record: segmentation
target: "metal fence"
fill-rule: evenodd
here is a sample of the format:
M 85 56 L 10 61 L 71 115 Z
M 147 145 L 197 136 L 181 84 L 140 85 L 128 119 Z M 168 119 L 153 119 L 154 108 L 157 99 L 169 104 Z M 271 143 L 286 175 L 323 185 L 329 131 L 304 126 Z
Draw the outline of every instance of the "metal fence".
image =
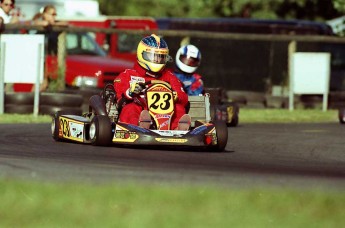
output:
M 270 93 L 273 86 L 278 85 L 284 87 L 288 87 L 288 74 L 289 56 L 296 51 L 330 52 L 332 57 L 331 64 L 331 91 L 340 91 L 345 90 L 345 39 L 341 37 L 301 35 L 279 35 L 222 33 L 194 31 L 156 30 L 149 31 L 145 30 L 129 30 L 109 29 L 85 27 L 69 27 L 65 28 L 59 27 L 51 27 L 51 31 L 74 32 L 100 32 L 108 34 L 114 33 L 143 34 L 155 33 L 164 37 L 168 44 L 172 57 L 175 54 L 180 45 L 181 40 L 186 37 L 190 37 L 190 42 L 200 48 L 202 55 L 202 64 L 198 71 L 203 77 L 206 85 L 210 87 L 221 87 L 227 90 L 243 90 Z M 7 33 L 32 30 L 44 31 L 46 28 L 36 26 L 20 25 L 11 25 L 7 24 L 4 31 Z M 64 45 L 63 37 L 61 37 L 58 52 L 60 67 L 63 67 L 64 49 L 61 45 Z

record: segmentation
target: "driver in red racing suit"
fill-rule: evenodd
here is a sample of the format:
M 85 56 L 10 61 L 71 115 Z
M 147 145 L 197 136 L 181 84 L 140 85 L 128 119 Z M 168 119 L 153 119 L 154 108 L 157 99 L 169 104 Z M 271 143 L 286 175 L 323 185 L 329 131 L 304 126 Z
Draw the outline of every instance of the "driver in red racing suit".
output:
M 139 44 L 137 50 L 137 61 L 135 64 L 133 69 L 127 69 L 118 75 L 114 81 L 114 85 L 118 103 L 121 109 L 119 118 L 119 122 L 122 122 L 140 126 L 144 128 L 149 128 L 151 124 L 151 118 L 146 106 L 139 101 L 140 94 L 144 88 L 141 84 L 155 79 L 165 81 L 170 84 L 175 95 L 175 111 L 171 123 L 171 129 L 184 130 L 189 130 L 191 119 L 187 113 L 185 108 L 188 102 L 188 95 L 184 92 L 182 84 L 176 76 L 165 68 L 166 64 L 170 59 L 168 47 L 165 41 L 157 35 L 153 34 L 142 39 Z

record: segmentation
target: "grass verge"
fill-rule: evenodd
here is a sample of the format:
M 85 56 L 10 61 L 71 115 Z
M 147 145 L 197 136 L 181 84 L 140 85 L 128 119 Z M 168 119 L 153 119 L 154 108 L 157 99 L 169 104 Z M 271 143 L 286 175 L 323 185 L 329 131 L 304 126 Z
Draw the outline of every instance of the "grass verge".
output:
M 338 110 L 329 110 L 325 111 L 308 109 L 299 109 L 291 111 L 284 109 L 245 109 L 240 109 L 239 119 L 240 117 L 240 123 L 303 123 L 334 122 L 338 122 Z
M 47 123 L 51 122 L 51 116 L 47 115 L 41 115 L 35 116 L 31 114 L 1 114 L 0 117 L 0 123 Z
M 343 213 L 345 198 L 344 192 L 331 192 L 325 193 L 317 190 L 307 191 L 268 189 L 224 189 L 217 187 L 174 186 L 133 184 L 129 183 L 101 185 L 61 183 L 34 183 L 13 181 L 1 179 L 0 184 L 0 227 L 7 227 L 143 227 L 232 227 L 341 227 L 344 223 Z

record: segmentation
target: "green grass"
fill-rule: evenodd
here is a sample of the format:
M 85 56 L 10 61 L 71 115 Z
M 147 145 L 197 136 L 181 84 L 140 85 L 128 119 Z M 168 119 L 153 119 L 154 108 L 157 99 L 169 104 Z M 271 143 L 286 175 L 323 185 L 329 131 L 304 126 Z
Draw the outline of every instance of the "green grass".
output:
M 35 116 L 31 114 L 1 114 L 0 117 L 0 123 L 50 123 L 51 121 L 51 116 L 47 115 L 41 115 Z
M 329 122 L 338 122 L 338 110 L 329 110 L 325 111 L 308 109 L 298 109 L 291 111 L 284 109 L 248 109 L 244 108 L 240 110 L 239 115 L 240 123 L 306 123 Z
M 310 191 L 282 189 L 232 189 L 209 186 L 202 187 L 177 185 L 140 184 L 122 183 L 101 185 L 61 183 L 54 183 L 21 182 L 1 179 L 0 184 L 0 227 L 7 227 L 148 227 L 152 228 L 171 227 L 320 227 L 341 227 L 345 221 L 343 214 L 345 199 L 343 192 L 324 192 L 316 190 Z
M 148 227 L 152 228 L 171 227 L 260 227 L 342 227 L 345 223 L 344 215 L 345 195 L 343 191 L 320 189 L 254 188 L 240 188 L 200 185 L 130 183 L 125 181 L 119 181 L 107 184 L 103 184 L 26 181 L 1 177 L 0 182 L 0 227 Z M 337 122 L 337 111 L 301 110 L 292 111 L 284 110 L 240 109 L 240 123 L 311 122 Z M 51 121 L 51 116 L 13 115 L 0 115 L 0 123 L 47 123 Z

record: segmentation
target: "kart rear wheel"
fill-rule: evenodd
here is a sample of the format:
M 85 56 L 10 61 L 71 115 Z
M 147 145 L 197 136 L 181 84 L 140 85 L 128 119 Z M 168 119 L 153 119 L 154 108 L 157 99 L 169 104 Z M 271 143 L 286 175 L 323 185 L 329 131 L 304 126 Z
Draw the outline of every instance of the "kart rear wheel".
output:
M 216 130 L 217 141 L 216 150 L 219 151 L 224 151 L 225 148 L 227 144 L 228 138 L 228 129 L 226 123 L 223 121 L 215 121 L 214 123 Z
M 108 116 L 96 115 L 92 120 L 90 125 L 89 134 L 92 144 L 98 146 L 106 146 L 110 144 L 112 140 L 112 126 L 110 120 Z

